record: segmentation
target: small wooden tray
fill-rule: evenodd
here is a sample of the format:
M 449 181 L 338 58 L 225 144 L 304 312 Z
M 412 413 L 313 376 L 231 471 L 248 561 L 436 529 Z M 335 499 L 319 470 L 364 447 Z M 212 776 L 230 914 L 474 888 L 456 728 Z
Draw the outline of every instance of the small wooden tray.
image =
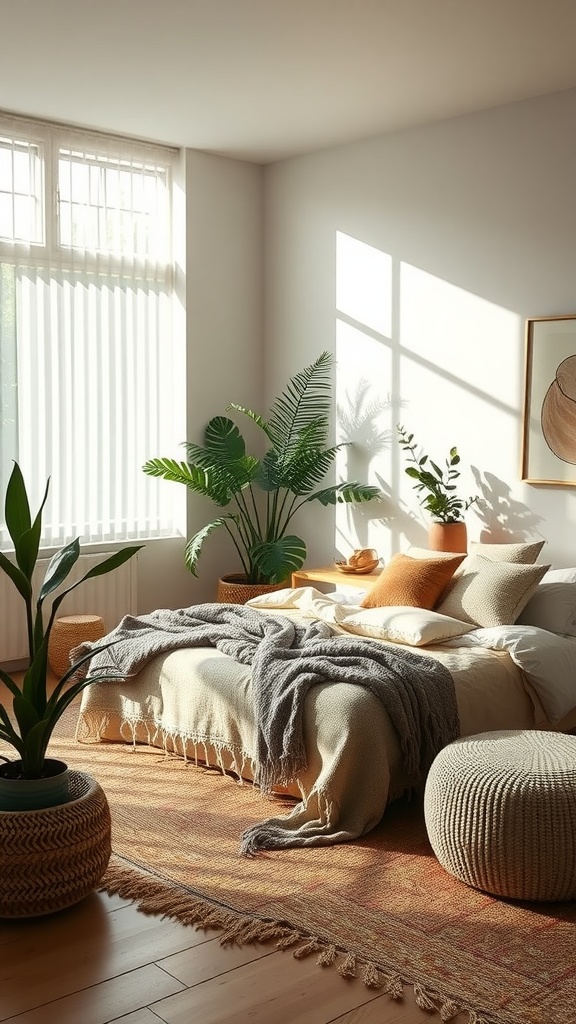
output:
M 379 558 L 361 567 L 355 567 L 350 565 L 346 562 L 334 562 L 335 568 L 342 573 L 359 575 L 372 573 L 379 564 Z

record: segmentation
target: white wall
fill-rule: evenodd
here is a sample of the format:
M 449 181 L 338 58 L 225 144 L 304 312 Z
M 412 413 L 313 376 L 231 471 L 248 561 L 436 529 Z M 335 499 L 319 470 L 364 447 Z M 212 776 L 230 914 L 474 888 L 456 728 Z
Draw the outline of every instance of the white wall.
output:
M 526 317 L 576 313 L 576 91 L 570 91 L 270 165 L 265 170 L 265 400 L 269 402 L 288 377 L 326 348 L 337 356 L 336 388 L 338 428 L 359 443 L 343 460 L 342 471 L 380 484 L 387 496 L 379 508 L 336 513 L 311 506 L 299 523 L 309 547 L 308 564 L 322 563 L 357 546 L 374 545 L 383 557 L 412 543 L 426 543 L 426 520 L 403 469 L 404 465 L 394 426 L 401 421 L 438 462 L 457 444 L 462 458 L 462 494 L 480 492 L 485 502 L 480 513 L 466 513 L 471 539 L 546 538 L 545 560 L 560 565 L 575 563 L 576 489 L 534 486 L 519 481 L 524 370 L 524 326 Z
M 231 400 L 252 407 L 259 404 L 263 390 L 262 353 L 262 167 L 244 162 L 226 159 L 190 150 L 186 154 L 186 274 L 183 301 L 186 308 L 187 396 L 187 432 L 181 439 L 202 443 L 204 426 L 213 415 L 223 414 Z M 239 570 L 235 551 L 223 530 L 209 537 L 199 563 L 199 579 L 193 578 L 184 566 L 185 539 L 149 541 L 139 557 L 138 610 L 142 613 L 161 607 L 184 607 L 200 601 L 215 600 L 218 575 Z M 188 494 L 188 537 L 218 515 L 206 498 Z M 153 454 L 185 459 L 184 449 Z M 181 485 L 159 480 L 158 487 L 177 487 Z

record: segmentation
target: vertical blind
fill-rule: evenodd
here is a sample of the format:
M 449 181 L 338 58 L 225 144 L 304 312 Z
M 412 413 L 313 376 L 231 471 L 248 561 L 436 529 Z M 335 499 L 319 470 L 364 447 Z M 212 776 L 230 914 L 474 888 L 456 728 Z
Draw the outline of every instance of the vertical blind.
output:
M 0 479 L 3 494 L 14 459 L 20 464 L 36 509 L 47 478 L 51 478 L 50 495 L 44 515 L 44 546 L 60 545 L 75 536 L 97 544 L 178 533 L 182 514 L 180 489 L 160 486 L 141 471 L 146 459 L 175 448 L 185 435 L 184 345 L 175 295 L 172 232 L 172 183 L 176 154 L 171 150 L 50 126 L 0 118 L 0 393 L 3 413 L 0 435 Z M 0 521 L 0 545 L 9 545 L 4 523 Z

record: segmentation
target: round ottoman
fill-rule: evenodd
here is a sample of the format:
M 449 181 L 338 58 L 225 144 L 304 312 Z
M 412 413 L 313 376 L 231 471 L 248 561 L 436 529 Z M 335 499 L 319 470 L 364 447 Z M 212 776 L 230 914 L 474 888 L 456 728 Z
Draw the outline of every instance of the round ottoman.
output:
M 104 619 L 98 615 L 88 614 L 80 614 L 57 618 L 54 622 L 49 639 L 48 656 L 50 667 L 55 674 L 60 678 L 70 666 L 69 652 L 84 641 L 94 641 L 103 637 L 106 632 Z
M 425 786 L 424 809 L 428 837 L 435 855 L 445 869 L 466 884 L 494 895 L 513 899 L 556 901 L 576 898 L 576 737 L 548 731 L 503 730 L 478 734 L 457 740 L 441 750 L 431 766 Z

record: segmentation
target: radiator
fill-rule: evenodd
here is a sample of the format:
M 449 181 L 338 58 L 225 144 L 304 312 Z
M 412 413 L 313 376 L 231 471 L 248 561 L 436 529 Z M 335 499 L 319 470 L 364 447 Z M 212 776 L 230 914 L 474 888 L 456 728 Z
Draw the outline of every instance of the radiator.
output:
M 115 627 L 125 614 L 136 614 L 137 590 L 137 556 L 133 556 L 130 560 L 108 574 L 84 582 L 64 599 L 57 612 L 57 617 L 78 614 L 96 614 L 102 616 L 107 632 Z M 27 660 L 28 654 L 25 607 L 23 599 L 5 573 L 0 571 L 0 664 Z M 81 555 L 64 584 L 63 590 L 78 580 L 95 565 L 103 561 L 112 551 Z M 33 583 L 35 597 L 50 560 L 40 559 L 37 564 Z M 50 612 L 52 594 L 44 602 L 44 619 L 46 623 Z

